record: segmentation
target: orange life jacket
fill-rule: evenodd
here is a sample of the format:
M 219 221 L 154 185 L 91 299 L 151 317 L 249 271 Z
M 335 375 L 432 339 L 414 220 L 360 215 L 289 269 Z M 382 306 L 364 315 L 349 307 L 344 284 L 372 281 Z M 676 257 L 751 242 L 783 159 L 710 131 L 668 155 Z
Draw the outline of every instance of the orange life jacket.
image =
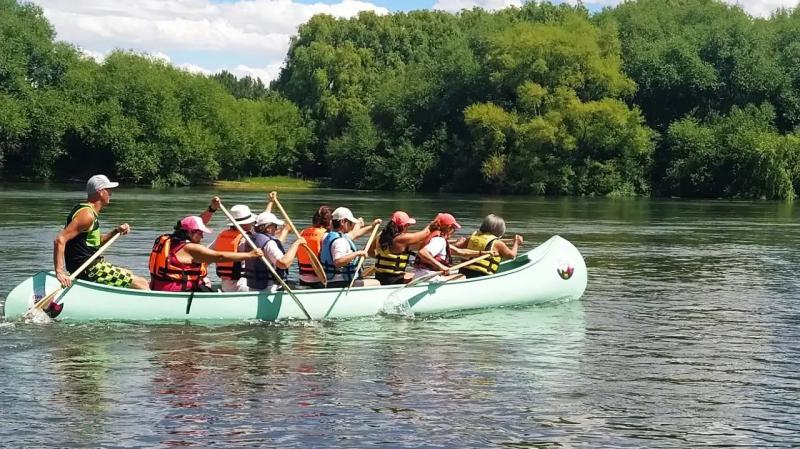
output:
M 239 243 L 242 239 L 242 234 L 235 229 L 226 229 L 221 232 L 212 246 L 213 250 L 225 252 L 238 252 Z M 242 263 L 239 261 L 235 262 L 231 261 L 225 261 L 223 262 L 216 262 L 216 274 L 222 279 L 237 280 L 241 278 L 242 270 Z
M 154 280 L 170 283 L 172 282 L 181 283 L 185 286 L 193 286 L 200 282 L 207 274 L 207 268 L 205 263 L 196 263 L 186 264 L 178 261 L 176 254 L 189 241 L 181 241 L 173 246 L 171 234 L 165 234 L 158 237 L 154 242 L 152 250 L 149 259 L 149 268 L 151 276 Z
M 300 236 L 304 238 L 309 248 L 314 252 L 315 256 L 319 259 L 321 244 L 321 242 L 327 232 L 327 229 L 323 227 L 310 227 L 300 231 Z M 308 252 L 305 248 L 301 247 L 297 250 L 297 257 L 300 275 L 311 275 L 316 276 L 315 272 L 312 267 L 311 258 Z

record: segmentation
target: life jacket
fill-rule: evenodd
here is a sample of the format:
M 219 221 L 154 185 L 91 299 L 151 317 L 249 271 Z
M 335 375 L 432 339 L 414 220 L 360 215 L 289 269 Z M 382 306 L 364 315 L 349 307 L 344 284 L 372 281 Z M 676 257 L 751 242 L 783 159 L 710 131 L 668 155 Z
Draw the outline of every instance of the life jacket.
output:
M 66 242 L 64 252 L 65 265 L 67 270 L 71 272 L 76 270 L 98 250 L 101 245 L 102 239 L 102 235 L 99 229 L 99 222 L 97 213 L 89 203 L 80 203 L 73 208 L 68 215 L 66 220 L 65 227 L 70 224 L 79 211 L 87 208 L 93 213 L 93 222 L 90 228 L 86 231 L 80 233 L 72 239 Z
M 254 258 L 245 261 L 244 277 L 247 278 L 247 285 L 252 288 L 260 290 L 268 288 L 273 284 L 277 282 L 274 277 L 261 259 L 262 258 Z M 270 241 L 274 241 L 282 253 L 285 254 L 284 248 L 280 240 L 271 235 L 259 232 L 258 236 L 266 237 L 266 242 L 260 247 L 264 252 L 266 258 L 266 247 Z M 276 265 L 272 265 L 279 277 L 285 281 L 288 279 L 288 269 L 279 269 Z
M 238 252 L 239 244 L 242 239 L 242 234 L 235 229 L 226 229 L 221 232 L 212 246 L 212 249 L 223 252 Z M 222 261 L 216 263 L 216 273 L 220 279 L 229 280 L 237 280 L 241 278 L 242 268 L 242 263 L 239 261 Z
M 207 274 L 207 268 L 205 263 L 183 263 L 178 260 L 177 253 L 190 241 L 182 240 L 173 242 L 171 234 L 162 234 L 154 242 L 149 261 L 149 269 L 153 284 L 160 286 L 159 290 L 172 290 L 168 284 L 180 284 L 180 290 L 186 291 L 193 290 Z
M 478 251 L 491 251 L 495 243 L 499 238 L 494 235 L 486 233 L 473 233 L 467 243 L 467 249 Z M 464 267 L 465 270 L 472 270 L 487 275 L 497 273 L 501 259 L 500 256 L 493 256 L 488 258 L 478 261 Z
M 407 250 L 400 254 L 394 254 L 389 249 L 385 250 L 379 246 L 376 252 L 375 272 L 397 275 L 404 273 L 408 263 L 411 252 Z
M 356 259 L 352 260 L 347 266 L 339 267 L 335 266 L 332 254 L 332 245 L 334 241 L 340 238 L 344 238 L 348 242 L 352 252 L 357 251 L 355 244 L 347 235 L 336 231 L 330 231 L 324 237 L 321 244 L 320 259 L 328 279 L 331 280 L 336 274 L 342 274 L 344 281 L 349 281 L 356 277 L 355 268 L 357 264 Z
M 315 256 L 319 259 L 321 243 L 327 231 L 324 227 L 310 227 L 300 231 L 300 236 L 304 238 L 308 247 L 313 251 Z M 312 265 L 311 258 L 307 250 L 301 246 L 297 251 L 297 257 L 299 268 L 299 275 L 304 275 L 317 276 Z
M 452 261 L 449 244 L 445 241 L 445 256 L 437 255 L 434 258 L 442 264 L 446 266 L 452 266 Z M 414 262 L 414 268 L 423 268 L 432 271 L 439 271 L 438 267 L 426 263 L 418 254 Z M 428 245 L 431 240 L 436 237 L 441 237 L 441 232 L 437 230 L 429 234 L 423 243 L 422 248 Z

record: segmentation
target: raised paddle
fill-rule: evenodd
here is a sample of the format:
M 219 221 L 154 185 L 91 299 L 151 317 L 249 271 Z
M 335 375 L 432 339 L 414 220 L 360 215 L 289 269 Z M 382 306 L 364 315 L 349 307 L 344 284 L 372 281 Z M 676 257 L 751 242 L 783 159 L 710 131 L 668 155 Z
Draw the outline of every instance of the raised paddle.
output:
M 277 273 L 266 257 L 262 255 L 260 259 L 267 267 L 275 279 L 280 283 L 283 288 L 291 297 L 310 322 L 311 317 L 302 304 L 282 278 Z M 229 220 L 240 233 L 253 250 L 259 249 L 250 238 L 247 234 L 220 201 L 220 208 Z
M 361 257 L 357 265 L 354 273 L 355 273 L 347 289 L 346 294 L 347 295 L 357 279 L 357 275 L 362 266 L 366 259 L 366 257 Z M 370 248 L 378 231 L 379 231 L 381 222 L 382 221 L 378 220 L 378 224 L 375 224 L 372 232 L 365 246 L 365 251 L 369 251 Z
M 105 244 L 104 244 L 88 259 L 76 270 L 70 274 L 69 278 L 72 282 L 101 255 L 109 247 L 110 247 L 121 234 L 120 233 L 116 233 L 111 236 Z M 60 286 L 30 307 L 23 316 L 24 319 L 31 319 L 36 310 L 45 310 L 51 303 L 57 299 L 58 294 L 64 288 Z
M 385 313 L 390 314 L 398 310 L 405 315 L 411 315 L 410 307 L 407 301 L 400 299 L 399 294 L 404 289 L 430 280 L 443 273 L 440 271 L 435 271 L 414 279 L 410 282 L 394 290 L 386 299 L 381 310 Z M 493 253 L 488 253 L 469 260 L 448 268 L 448 272 L 459 269 L 478 261 L 491 257 Z
M 314 251 L 305 243 L 301 244 L 301 246 L 307 253 L 311 262 L 312 268 L 318 278 L 323 285 L 327 285 L 327 277 L 324 269 Z M 270 198 L 279 209 L 291 231 L 296 234 L 299 239 L 300 234 L 277 198 L 277 193 L 273 197 L 271 194 Z

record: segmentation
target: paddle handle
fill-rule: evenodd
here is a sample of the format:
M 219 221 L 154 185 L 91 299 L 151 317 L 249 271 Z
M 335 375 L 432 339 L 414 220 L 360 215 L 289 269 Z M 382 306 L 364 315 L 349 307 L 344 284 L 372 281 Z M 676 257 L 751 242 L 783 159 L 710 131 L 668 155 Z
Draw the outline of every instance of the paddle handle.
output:
M 380 224 L 376 224 L 374 227 L 372 232 L 365 246 L 365 251 L 369 251 L 370 246 L 371 247 L 374 240 L 380 228 Z M 366 257 L 361 257 L 356 267 L 353 278 L 352 278 L 347 291 L 349 292 L 357 278 L 358 273 L 366 259 Z
M 305 243 L 301 244 L 301 245 L 306 251 L 308 255 L 315 273 L 323 285 L 327 285 L 327 276 L 315 252 Z M 274 198 L 270 197 L 270 200 L 278 207 L 291 231 L 300 239 L 300 234 L 278 199 L 276 194 Z
M 475 262 L 486 259 L 492 256 L 491 252 L 483 255 L 470 259 L 463 262 L 454 266 L 448 268 L 448 271 L 457 270 L 464 267 L 472 264 Z
M 105 250 L 112 245 L 121 234 L 120 233 L 116 233 L 111 236 L 105 244 L 104 244 L 88 259 L 76 270 L 70 274 L 69 278 L 73 281 L 95 261 L 99 257 L 100 257 Z M 37 308 L 42 310 L 50 305 L 54 300 L 57 293 L 61 291 L 63 287 L 61 285 L 36 303 L 32 308 Z M 25 314 L 27 315 L 30 310 Z
M 272 265 L 264 255 L 259 258 L 267 267 L 275 279 L 280 283 L 283 288 L 290 296 L 305 315 L 309 321 L 312 319 L 302 304 L 282 278 L 277 273 Z M 240 233 L 253 250 L 259 249 L 230 213 L 220 201 L 220 208 L 229 220 Z

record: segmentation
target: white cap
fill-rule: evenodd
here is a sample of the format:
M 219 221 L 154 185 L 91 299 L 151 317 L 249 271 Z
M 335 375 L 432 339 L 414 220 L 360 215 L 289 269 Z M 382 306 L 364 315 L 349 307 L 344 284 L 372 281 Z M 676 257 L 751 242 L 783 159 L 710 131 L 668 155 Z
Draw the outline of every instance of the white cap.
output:
M 337 207 L 332 213 L 332 219 L 340 221 L 347 220 L 353 223 L 358 223 L 358 220 L 355 219 L 352 213 L 349 208 L 343 207 Z
M 86 189 L 88 195 L 92 195 L 101 190 L 106 189 L 118 187 L 120 183 L 110 181 L 108 177 L 104 175 L 94 175 L 88 180 Z
M 266 225 L 271 224 L 275 224 L 279 226 L 283 225 L 284 223 L 282 220 L 278 219 L 276 215 L 270 212 L 261 212 L 257 217 L 255 223 L 256 226 Z
M 250 209 L 247 205 L 235 205 L 229 209 L 231 215 L 239 225 L 254 223 L 256 219 L 255 215 L 253 215 Z M 234 223 L 228 222 L 228 226 L 233 226 Z

